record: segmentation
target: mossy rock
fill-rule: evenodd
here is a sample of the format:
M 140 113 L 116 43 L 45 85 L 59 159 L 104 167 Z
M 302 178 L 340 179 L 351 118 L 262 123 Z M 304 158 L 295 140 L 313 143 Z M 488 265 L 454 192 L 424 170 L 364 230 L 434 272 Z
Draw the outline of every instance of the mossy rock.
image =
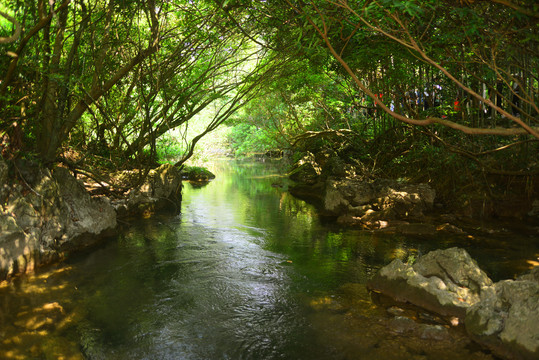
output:
M 215 178 L 215 176 L 212 172 L 207 169 L 203 167 L 193 166 L 185 166 L 182 171 L 182 177 L 191 181 L 203 182 L 211 180 Z

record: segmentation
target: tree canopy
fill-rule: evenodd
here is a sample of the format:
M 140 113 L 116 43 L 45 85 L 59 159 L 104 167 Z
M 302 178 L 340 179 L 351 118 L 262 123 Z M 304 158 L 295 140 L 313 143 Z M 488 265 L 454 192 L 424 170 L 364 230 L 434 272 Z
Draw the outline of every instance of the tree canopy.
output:
M 236 110 L 256 95 L 263 83 L 283 62 L 252 41 L 251 35 L 230 20 L 220 5 L 211 1 L 153 1 L 134 2 L 69 0 L 63 2 L 19 1 L 7 9 L 15 14 L 3 16 L 19 29 L 23 29 L 19 39 L 8 43 L 1 58 L 2 80 L 0 87 L 0 100 L 2 107 L 1 130 L 10 138 L 5 145 L 13 151 L 24 148 L 26 152 L 33 152 L 46 163 L 58 161 L 57 157 L 70 147 L 102 155 L 112 153 L 124 160 L 154 151 L 156 139 L 168 131 L 188 122 L 192 117 L 211 104 L 218 104 L 219 110 L 205 132 L 213 130 Z
M 246 138 L 257 132 L 257 146 L 293 148 L 318 137 L 341 139 L 373 138 L 400 126 L 403 139 L 421 131 L 447 148 L 475 159 L 479 153 L 536 142 L 539 138 L 538 33 L 539 6 L 534 1 L 512 0 L 455 1 L 323 0 L 298 1 L 290 0 L 253 1 L 245 0 L 186 1 L 178 0 L 147 0 L 139 2 L 104 0 L 68 0 L 62 1 L 16 0 L 0 7 L 0 129 L 4 157 L 32 156 L 50 165 L 62 160 L 76 167 L 84 157 L 99 156 L 119 167 L 132 162 L 142 164 L 155 158 L 157 141 L 172 130 L 186 125 L 210 106 L 215 109 L 204 130 L 192 139 L 176 163 L 181 164 L 191 156 L 198 140 L 224 123 L 243 126 Z M 536 153 L 531 152 L 513 170 L 537 165 Z M 70 151 L 80 154 L 70 160 Z

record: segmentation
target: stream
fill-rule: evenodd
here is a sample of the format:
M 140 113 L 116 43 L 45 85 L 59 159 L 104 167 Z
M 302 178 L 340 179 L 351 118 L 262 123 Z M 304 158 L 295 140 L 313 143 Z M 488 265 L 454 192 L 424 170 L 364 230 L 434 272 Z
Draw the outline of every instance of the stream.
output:
M 209 166 L 218 178 L 201 188 L 185 182 L 182 208 L 177 214 L 161 215 L 131 223 L 120 235 L 91 251 L 73 256 L 61 263 L 42 268 L 32 275 L 22 276 L 0 286 L 0 359 L 386 359 L 495 359 L 468 339 L 462 326 L 445 330 L 438 336 L 403 329 L 385 307 L 373 301 L 365 286 L 367 280 L 381 267 L 398 258 L 406 261 L 434 249 L 457 246 L 466 248 L 493 280 L 511 278 L 538 264 L 539 237 L 518 231 L 516 224 L 493 224 L 490 230 L 440 236 L 408 236 L 343 228 L 318 216 L 313 206 L 288 194 L 286 179 L 280 176 L 278 163 L 267 162 L 217 161 Z

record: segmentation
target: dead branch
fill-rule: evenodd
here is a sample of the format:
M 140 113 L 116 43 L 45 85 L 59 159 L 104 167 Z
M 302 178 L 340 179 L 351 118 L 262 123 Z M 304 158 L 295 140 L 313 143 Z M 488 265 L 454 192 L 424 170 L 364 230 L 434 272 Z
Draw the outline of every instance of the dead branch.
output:
M 430 131 L 423 132 L 440 143 L 450 152 L 466 157 L 470 159 L 478 164 L 482 172 L 495 175 L 512 176 L 538 176 L 539 172 L 521 171 L 495 169 L 487 165 L 477 157 L 480 155 L 487 154 L 484 153 L 475 154 L 466 150 L 457 147 L 448 143 Z M 519 143 L 514 143 L 516 144 L 511 144 L 503 148 L 507 148 L 511 146 L 517 145 Z M 499 151 L 501 148 L 494 151 Z

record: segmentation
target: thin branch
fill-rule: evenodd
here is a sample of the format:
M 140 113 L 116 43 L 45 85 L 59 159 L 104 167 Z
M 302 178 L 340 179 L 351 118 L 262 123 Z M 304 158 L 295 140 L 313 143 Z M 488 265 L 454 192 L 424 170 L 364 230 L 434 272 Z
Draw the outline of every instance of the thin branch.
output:
M 408 41 L 398 38 L 378 27 L 371 24 L 350 7 L 345 0 L 339 0 L 339 5 L 346 9 L 359 18 L 365 25 L 402 45 L 419 53 L 422 59 L 439 70 L 459 87 L 480 101 L 485 103 L 502 115 L 519 124 L 521 128 L 479 128 L 466 126 L 449 120 L 436 117 L 429 117 L 425 119 L 413 119 L 397 113 L 389 109 L 357 76 L 347 63 L 337 52 L 334 48 L 329 38 L 327 31 L 327 27 L 324 16 L 316 7 L 316 11 L 321 18 L 324 25 L 324 30 L 319 28 L 311 17 L 307 15 L 307 20 L 315 30 L 321 37 L 333 56 L 343 67 L 360 89 L 373 99 L 374 102 L 385 112 L 397 120 L 413 125 L 422 126 L 437 124 L 457 130 L 467 134 L 511 136 L 529 134 L 539 139 L 539 128 L 533 128 L 524 123 L 521 119 L 509 113 L 496 105 L 489 99 L 485 99 L 474 91 L 463 84 L 457 79 L 446 69 L 430 58 L 422 48 L 415 40 L 401 21 L 393 15 L 390 14 L 408 36 Z M 294 6 L 287 0 L 287 1 L 298 13 L 306 15 L 304 11 Z
M 21 29 L 22 29 L 21 25 L 16 19 L 5 13 L 1 11 L 0 10 L 0 15 L 15 25 L 15 29 L 13 34 L 11 36 L 7 37 L 0 37 L 0 44 L 5 44 L 12 43 L 18 40 L 21 34 Z

